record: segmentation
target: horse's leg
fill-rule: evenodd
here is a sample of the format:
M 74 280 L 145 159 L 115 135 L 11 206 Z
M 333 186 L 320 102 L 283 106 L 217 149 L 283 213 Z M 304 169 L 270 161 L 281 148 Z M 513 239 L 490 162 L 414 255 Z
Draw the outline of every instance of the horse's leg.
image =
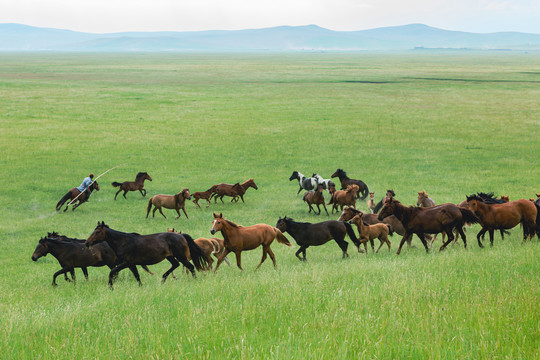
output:
M 297 195 L 304 189 L 300 186 L 299 191 L 298 189 Z
M 241 251 L 235 251 L 235 254 L 238 268 L 243 271 L 243 269 L 241 265 Z
M 266 259 L 267 255 L 267 253 L 269 246 L 266 246 L 264 245 L 262 246 L 263 250 L 262 258 L 260 262 L 256 268 L 255 270 L 258 270 L 259 268 Z
M 179 268 L 179 263 L 175 257 L 174 256 L 170 256 L 166 258 L 171 264 L 171 268 L 164 273 L 162 277 L 162 282 L 163 284 L 166 280 L 169 274 L 171 274 L 178 266 Z M 193 265 L 186 260 L 184 263 L 183 258 L 185 258 L 186 257 L 181 256 L 183 257 L 179 258 L 183 265 L 187 267 L 188 268 L 187 269 L 191 271 L 193 276 L 195 275 L 194 272 L 193 267 L 194 269 Z M 186 266 L 185 262 L 186 262 L 192 267 L 190 268 Z
M 426 253 L 429 253 L 429 248 L 427 244 L 427 242 L 424 235 L 426 234 L 423 233 L 419 233 L 421 234 L 418 234 L 422 242 L 422 243 L 424 246 L 426 250 Z
M 158 209 L 161 215 L 165 218 L 168 218 L 163 214 L 162 209 L 160 206 Z
M 276 267 L 277 269 L 277 266 L 274 253 L 273 252 L 270 247 L 269 245 L 267 251 L 267 252 L 271 259 L 273 263 L 275 269 Z
M 494 229 L 490 229 L 489 231 L 490 241 L 490 246 L 493 247 L 494 235 Z M 525 232 L 525 228 L 524 226 L 524 230 Z
M 215 270 L 214 268 L 214 272 L 218 272 L 217 271 L 220 265 L 224 259 L 230 252 L 231 251 L 226 248 L 225 247 L 221 255 L 219 256 L 217 264 Z
M 454 236 L 452 231 L 450 230 L 451 231 L 446 231 L 446 236 L 447 234 L 448 239 L 445 243 L 444 241 L 443 244 L 440 248 L 439 251 L 441 251 L 445 249 L 447 245 L 453 241 L 454 240 Z
M 53 279 L 52 284 L 53 286 L 57 286 L 56 279 L 56 277 L 62 274 L 66 274 L 66 273 L 71 271 L 71 269 L 69 268 L 62 268 L 62 269 L 58 271 L 53 275 Z
M 346 258 L 349 257 L 348 252 L 347 254 L 348 244 L 345 240 L 344 241 L 345 235 L 344 233 L 343 236 L 334 236 L 334 239 L 342 251 L 342 258 Z
M 486 228 L 482 228 L 480 232 L 477 235 L 477 239 L 479 247 L 482 248 L 484 247 L 480 239 L 487 231 L 487 229 Z
M 81 269 L 83 273 L 83 276 L 84 274 L 86 280 L 88 280 L 88 272 L 86 267 L 82 267 Z
M 397 255 L 399 255 L 401 251 L 403 244 L 404 246 L 405 241 L 408 241 L 410 245 L 411 238 L 413 234 L 410 234 L 406 231 L 402 239 L 398 248 Z
M 147 196 L 146 195 L 146 190 L 144 189 L 139 189 L 140 192 L 143 197 Z
M 374 239 L 370 238 L 370 244 L 372 248 L 372 251 L 375 252 Z
M 182 209 L 187 219 L 189 218 L 184 207 Z
M 138 271 L 136 265 L 130 265 L 128 266 L 131 271 L 135 277 L 139 285 L 139 286 L 143 286 L 142 285 Z
M 152 211 L 153 217 L 152 215 L 153 219 L 155 217 L 155 213 L 158 209 L 158 207 L 154 207 L 153 212 Z
M 207 199 L 208 203 L 207 208 L 210 207 L 211 203 L 209 199 Z
M 117 199 L 117 195 L 122 191 L 121 187 L 115 195 L 114 201 L 115 200 Z
M 318 211 L 318 215 L 322 214 L 321 213 L 320 204 L 317 204 Z
M 126 200 L 127 199 L 126 195 L 129 190 L 125 189 L 127 190 L 124 190 L 123 196 Z
M 220 199 L 223 204 L 224 204 L 224 203 L 223 199 L 224 195 L 221 195 Z
M 464 229 L 463 226 L 460 226 L 456 228 L 457 234 L 456 233 L 456 238 L 458 238 L 461 234 L 462 241 L 463 239 L 464 247 L 465 248 L 467 248 L 466 236 L 463 230 Z
M 119 272 L 124 269 L 128 267 L 129 265 L 125 263 L 120 263 L 122 264 L 119 264 L 112 269 L 109 274 L 109 286 L 112 291 L 113 289 L 113 280 L 117 277 Z
M 307 247 L 303 246 L 300 246 L 299 250 L 295 253 L 295 256 L 301 261 L 306 261 L 305 256 L 305 248 Z M 300 253 L 304 253 L 304 258 L 300 257 L 299 255 Z
M 329 216 L 329 214 L 325 205 L 324 200 L 322 204 L 323 205 L 323 209 L 324 207 L 326 214 L 327 212 L 327 216 Z
M 70 272 L 74 285 L 76 282 L 76 277 L 75 273 L 74 268 L 71 268 Z
M 178 215 L 178 216 L 175 217 L 175 219 L 177 219 L 181 217 L 181 215 L 178 208 L 175 209 Z
M 239 195 L 241 200 L 242 200 L 243 203 L 245 203 L 243 198 L 243 194 L 241 194 Z

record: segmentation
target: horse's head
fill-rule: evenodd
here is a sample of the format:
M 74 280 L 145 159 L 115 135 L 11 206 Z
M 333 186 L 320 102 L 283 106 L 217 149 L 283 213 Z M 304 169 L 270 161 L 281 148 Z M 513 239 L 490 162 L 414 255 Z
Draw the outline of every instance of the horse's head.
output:
M 276 228 L 280 230 L 281 232 L 285 232 L 287 229 L 287 224 L 286 220 L 287 218 L 286 216 L 283 218 L 280 217 L 276 224 Z
M 358 195 L 359 190 L 359 186 L 355 184 L 348 186 L 345 191 L 348 193 L 350 193 L 354 194 L 355 197 L 357 193 Z
M 94 190 L 99 191 L 100 189 L 99 185 L 97 181 L 94 181 L 90 187 L 90 190 Z
M 107 232 L 109 228 L 104 222 L 98 222 L 98 224 L 92 234 L 86 239 L 85 244 L 88 248 L 94 244 L 99 243 L 105 241 L 107 233 Z
M 424 200 L 428 198 L 428 194 L 423 190 L 423 191 L 418 192 L 417 206 L 421 206 L 424 201 Z
M 332 182 L 330 183 L 329 184 L 329 188 L 328 190 L 330 194 L 332 194 L 336 192 L 336 188 L 334 183 Z
M 31 257 L 32 261 L 37 261 L 39 258 L 47 255 L 49 251 L 48 247 L 47 238 L 41 238 L 34 252 Z
M 374 192 L 370 192 L 369 194 L 370 196 L 370 200 L 374 200 Z
M 223 227 L 224 219 L 222 215 L 222 213 L 218 214 L 214 212 L 213 214 L 214 218 L 211 230 L 210 231 L 210 232 L 213 236 L 216 232 L 221 231 L 221 230 Z
M 139 180 L 137 179 L 142 178 L 143 181 L 146 180 L 152 181 L 152 179 L 148 173 L 146 172 L 139 172 L 136 177 L 136 180 Z
M 325 187 L 324 183 L 318 183 L 316 191 L 321 192 L 325 189 Z
M 386 195 L 387 200 L 388 198 L 392 198 L 395 197 L 395 193 L 392 189 L 388 189 L 390 190 L 387 190 Z
M 340 178 L 344 176 L 345 175 L 346 175 L 345 171 L 339 168 L 331 175 L 331 178 L 337 177 L 341 177 Z
M 299 174 L 298 171 L 293 171 L 292 175 L 290 176 L 289 181 L 292 181 L 299 178 Z
M 248 184 L 248 187 L 251 187 L 255 189 L 256 190 L 258 189 L 257 185 L 255 183 L 253 178 L 251 178 L 245 183 Z
M 385 199 L 381 210 L 377 219 L 381 221 L 385 218 L 395 213 L 396 205 L 401 204 L 396 200 L 392 197 Z
M 357 210 L 351 207 L 347 206 L 345 206 L 339 218 L 338 217 L 338 221 L 348 221 L 352 219 L 353 217 L 359 213 L 359 210 Z
M 363 214 L 362 212 L 358 212 L 360 213 L 356 215 L 350 220 L 350 223 L 357 225 L 361 224 L 362 220 Z

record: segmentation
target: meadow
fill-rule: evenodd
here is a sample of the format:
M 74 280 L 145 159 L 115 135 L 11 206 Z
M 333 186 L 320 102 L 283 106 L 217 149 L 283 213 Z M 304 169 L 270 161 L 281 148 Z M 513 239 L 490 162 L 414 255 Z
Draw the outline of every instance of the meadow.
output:
M 540 137 L 540 53 L 463 52 L 401 53 L 108 54 L 0 53 L 0 207 L 0 359 L 352 359 L 395 358 L 466 359 L 540 359 L 540 246 L 537 238 L 523 245 L 519 226 L 503 242 L 497 234 L 494 247 L 479 248 L 475 240 L 479 225 L 467 230 L 468 249 L 460 243 L 439 254 L 440 239 L 428 255 L 417 239 L 397 257 L 398 235 L 392 236 L 392 252 L 359 254 L 348 238 L 350 259 L 343 260 L 335 242 L 307 250 L 308 263 L 298 262 L 292 249 L 273 242 L 278 266 L 275 270 L 269 260 L 255 273 L 262 250 L 242 253 L 244 271 L 223 264 L 217 273 L 199 273 L 196 280 L 177 270 L 178 279 L 160 283 L 160 275 L 168 268 L 167 261 L 150 267 L 156 276 L 141 272 L 142 288 L 128 271 L 121 272 L 113 292 L 107 286 L 108 268 L 90 268 L 87 282 L 78 269 L 76 285 L 57 278 L 58 287 L 51 287 L 52 274 L 61 268 L 51 254 L 32 263 L 30 257 L 41 237 L 51 230 L 74 238 L 88 238 L 99 220 L 122 232 L 155 233 L 174 227 L 195 237 L 210 237 L 213 210 L 244 226 L 262 222 L 275 225 L 280 216 L 316 223 L 329 218 L 308 213 L 296 183 L 288 180 L 293 170 L 328 177 L 340 167 L 352 178 L 362 179 L 378 199 L 390 188 L 404 204 L 416 204 L 417 191 L 425 190 L 438 203 L 463 201 L 467 194 L 486 190 L 515 199 L 532 197 L 540 191 Z M 215 183 L 243 181 L 253 177 L 259 188 L 247 190 L 245 203 L 220 203 L 200 208 L 188 201 L 186 208 L 189 218 L 174 219 L 174 211 L 164 210 L 167 217 L 145 218 L 148 197 L 157 194 L 174 194 L 186 187 L 192 191 L 204 191 Z M 56 202 L 91 172 L 99 174 L 119 165 L 97 181 L 102 188 L 74 212 L 55 213 Z M 147 171 L 154 180 L 146 183 L 147 198 L 133 191 L 115 201 L 111 182 L 133 180 L 138 171 Z M 365 201 L 356 205 L 365 210 Z

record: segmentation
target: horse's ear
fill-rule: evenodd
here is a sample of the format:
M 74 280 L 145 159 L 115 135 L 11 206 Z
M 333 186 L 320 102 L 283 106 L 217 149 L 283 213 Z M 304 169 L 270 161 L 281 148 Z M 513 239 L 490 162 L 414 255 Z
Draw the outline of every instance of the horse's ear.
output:
M 218 218 L 219 217 L 217 213 L 215 212 L 213 212 L 213 214 L 214 218 Z

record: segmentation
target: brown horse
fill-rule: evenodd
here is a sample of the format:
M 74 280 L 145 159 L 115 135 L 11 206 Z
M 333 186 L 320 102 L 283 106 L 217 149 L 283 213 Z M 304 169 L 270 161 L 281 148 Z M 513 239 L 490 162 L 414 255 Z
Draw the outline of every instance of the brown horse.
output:
M 483 198 L 477 195 L 467 196 L 467 201 L 469 208 L 480 218 L 479 223 L 483 226 L 477 237 L 479 246 L 484 247 L 479 238 L 486 232 L 489 232 L 491 247 L 493 244 L 494 230 L 498 229 L 501 230 L 510 229 L 521 223 L 523 227 L 523 242 L 534 236 L 537 229 L 536 223 L 538 212 L 537 207 L 530 201 L 522 199 L 499 204 L 488 204 L 484 202 Z
M 207 200 L 208 204 L 207 207 L 209 207 L 211 203 L 210 204 L 210 199 L 212 195 L 215 191 L 217 185 L 213 185 L 211 188 L 203 192 L 194 192 L 192 195 L 194 199 L 193 202 L 195 204 L 200 208 L 200 206 L 197 202 L 202 199 Z
M 207 266 L 204 270 L 211 270 L 213 262 L 212 254 L 217 260 L 224 250 L 224 240 L 217 238 L 201 238 L 203 237 L 193 240 L 201 249 L 205 257 L 207 262 Z M 169 232 L 177 233 L 181 234 L 183 232 L 178 232 L 173 228 L 171 229 L 167 228 L 168 233 Z M 230 265 L 229 261 L 226 257 L 224 260 Z M 189 256 L 187 260 L 191 260 L 191 256 Z M 173 273 L 170 274 L 173 275 Z
M 191 196 L 189 192 L 189 189 L 185 188 L 180 192 L 174 195 L 165 195 L 161 194 L 152 196 L 149 200 L 147 207 L 147 212 L 146 217 L 147 219 L 153 204 L 154 205 L 153 216 L 154 218 L 156 210 L 157 210 L 166 218 L 161 209 L 163 207 L 169 209 L 175 209 L 178 215 L 175 219 L 178 219 L 180 216 L 179 210 L 182 209 L 186 217 L 189 218 L 185 210 L 185 199 L 191 199 Z
M 237 202 L 239 196 L 243 203 L 244 201 L 243 196 L 246 192 L 248 188 L 252 187 L 257 191 L 258 187 L 255 183 L 253 177 L 241 183 L 232 184 L 222 183 L 213 186 L 216 186 L 215 193 L 211 196 L 215 197 L 215 203 L 217 203 L 217 198 L 219 197 L 223 204 L 223 197 L 228 196 L 232 197 L 231 202 L 233 201 Z
M 109 285 L 112 290 L 113 280 L 120 271 L 126 268 L 130 269 L 139 284 L 142 285 L 136 266 L 137 265 L 150 265 L 158 263 L 166 259 L 171 263 L 171 268 L 162 275 L 162 282 L 164 282 L 170 273 L 182 263 L 192 274 L 195 278 L 195 268 L 202 271 L 206 266 L 206 260 L 202 251 L 188 234 L 179 234 L 170 232 L 166 232 L 146 235 L 142 235 L 135 233 L 127 233 L 118 231 L 112 229 L 103 222 L 100 222 L 84 244 L 89 247 L 95 244 L 105 242 L 112 248 L 121 262 L 112 269 L 109 274 Z M 192 258 L 193 264 L 188 261 L 188 255 Z
M 332 212 L 333 214 L 335 209 L 337 211 L 338 205 L 342 211 L 343 207 L 347 205 L 350 206 L 355 207 L 356 203 L 356 198 L 358 194 L 359 187 L 354 184 L 349 186 L 344 190 L 337 190 L 333 195 L 329 203 L 327 204 L 332 204 Z
M 424 207 L 430 207 L 435 206 L 435 203 L 424 190 L 419 192 L 418 193 L 417 206 Z
M 393 234 L 393 230 L 391 226 L 387 224 L 380 223 L 372 225 L 368 225 L 364 223 L 363 218 L 364 214 L 360 212 L 361 213 L 357 215 L 350 220 L 351 223 L 356 225 L 358 229 L 359 233 L 359 242 L 364 244 L 365 250 L 367 254 L 367 241 L 373 242 L 376 237 L 380 240 L 380 245 L 376 252 L 377 254 L 385 242 L 386 243 L 390 252 L 391 248 L 391 244 L 387 236 Z
M 429 208 L 411 207 L 404 206 L 398 201 L 393 198 L 386 200 L 378 218 L 381 220 L 390 215 L 395 215 L 401 222 L 405 228 L 405 234 L 402 239 L 397 252 L 398 256 L 400 254 L 402 247 L 409 235 L 416 234 L 421 240 L 427 252 L 430 252 L 424 234 L 433 234 L 446 232 L 449 240 L 440 247 L 441 252 L 454 238 L 452 231 L 455 227 L 460 234 L 466 248 L 466 237 L 462 229 L 465 222 L 477 223 L 478 219 L 472 211 L 457 206 L 449 203 Z
M 316 205 L 318 209 L 318 215 L 322 214 L 321 213 L 320 205 L 322 205 L 326 212 L 329 217 L 329 214 L 326 207 L 323 192 L 325 186 L 321 183 L 319 183 L 316 191 L 307 191 L 304 195 L 303 200 L 308 203 L 309 207 L 309 209 L 308 213 L 312 211 L 312 209 L 315 214 L 315 211 L 312 205 Z
M 338 168 L 331 176 L 331 178 L 338 177 L 341 183 L 342 190 L 344 190 L 350 185 L 354 184 L 358 186 L 359 191 L 358 189 L 357 198 L 361 192 L 362 195 L 361 200 L 364 200 L 368 196 L 369 190 L 366 184 L 361 180 L 350 179 L 344 170 Z
M 147 172 L 139 172 L 136 176 L 135 181 L 126 181 L 122 183 L 117 182 L 113 182 L 110 184 L 114 187 L 121 187 L 116 194 L 114 199 L 116 200 L 118 194 L 124 190 L 123 197 L 127 199 L 125 194 L 129 191 L 140 191 L 141 195 L 145 197 L 147 192 L 144 188 L 144 181 L 147 180 L 152 181 L 152 179 Z
M 223 234 L 225 249 L 219 258 L 215 270 L 217 271 L 221 263 L 230 251 L 235 253 L 238 267 L 242 270 L 241 261 L 241 252 L 254 249 L 262 245 L 263 249 L 262 259 L 256 269 L 258 269 L 265 260 L 268 254 L 272 260 L 275 268 L 276 266 L 275 256 L 270 247 L 275 238 L 279 242 L 291 247 L 292 245 L 279 229 L 266 224 L 258 224 L 246 227 L 238 225 L 226 219 L 220 214 L 214 213 L 214 220 L 210 231 L 212 235 L 219 231 Z
M 89 187 L 88 189 L 81 194 L 81 191 L 76 188 L 70 189 L 59 201 L 56 206 L 56 211 L 60 211 L 65 202 L 69 200 L 70 201 L 64 210 L 65 213 L 73 200 L 72 212 L 73 211 L 84 202 L 87 202 L 93 190 L 100 191 L 99 184 L 95 180 Z

